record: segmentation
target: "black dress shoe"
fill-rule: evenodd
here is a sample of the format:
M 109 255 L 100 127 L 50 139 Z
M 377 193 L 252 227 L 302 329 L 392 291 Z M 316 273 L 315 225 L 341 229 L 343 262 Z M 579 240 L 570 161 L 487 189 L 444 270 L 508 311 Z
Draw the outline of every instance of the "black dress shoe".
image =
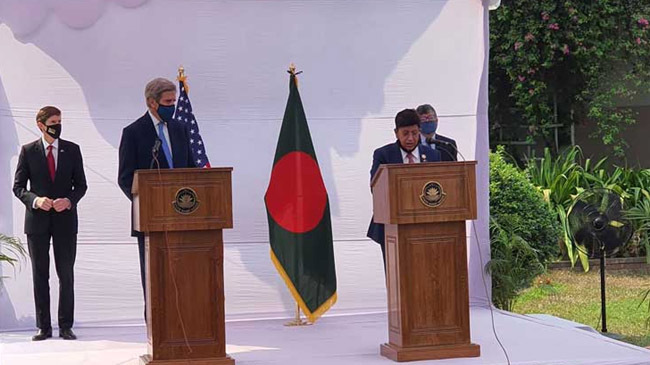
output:
M 77 338 L 73 331 L 69 328 L 67 329 L 60 329 L 59 332 L 59 337 L 63 338 L 65 340 L 76 340 Z
M 32 341 L 41 341 L 52 337 L 52 330 L 51 328 L 49 329 L 39 329 L 38 333 L 32 337 Z

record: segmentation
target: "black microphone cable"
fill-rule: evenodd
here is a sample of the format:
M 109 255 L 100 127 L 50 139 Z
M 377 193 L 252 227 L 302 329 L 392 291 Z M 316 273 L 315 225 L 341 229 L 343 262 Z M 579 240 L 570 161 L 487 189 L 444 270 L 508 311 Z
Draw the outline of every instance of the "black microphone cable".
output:
M 481 250 L 480 242 L 477 228 L 474 220 L 471 221 L 472 230 L 474 234 L 477 252 L 478 253 L 481 275 L 483 285 L 490 310 L 491 324 L 493 333 L 506 359 L 508 365 L 512 364 L 511 363 L 508 353 L 505 347 L 502 343 L 497 332 L 494 317 L 494 309 L 490 298 L 485 272 L 486 267 Z M 461 156 L 463 162 L 467 162 L 467 161 L 463 154 L 452 144 L 448 142 L 433 139 L 433 138 L 426 139 L 428 144 L 430 139 L 434 143 L 446 144 L 453 147 L 457 153 Z

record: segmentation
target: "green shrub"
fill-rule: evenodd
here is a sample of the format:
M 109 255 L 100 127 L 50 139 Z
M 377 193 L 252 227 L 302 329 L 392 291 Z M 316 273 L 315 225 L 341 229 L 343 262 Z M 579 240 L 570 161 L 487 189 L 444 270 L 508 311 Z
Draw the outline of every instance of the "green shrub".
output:
M 560 223 L 551 207 L 544 199 L 542 192 L 531 183 L 525 173 L 512 164 L 506 162 L 504 148 L 498 148 L 496 153 L 490 153 L 490 217 L 505 230 L 519 236 L 531 246 L 535 251 L 540 263 L 545 266 L 550 261 L 556 259 L 559 253 L 558 241 L 560 236 Z
M 491 259 L 486 268 L 492 278 L 492 300 L 496 307 L 510 312 L 520 291 L 529 287 L 537 275 L 543 273 L 545 269 L 538 259 L 536 250 L 520 236 L 503 228 L 499 223 L 491 218 L 490 225 L 491 247 Z

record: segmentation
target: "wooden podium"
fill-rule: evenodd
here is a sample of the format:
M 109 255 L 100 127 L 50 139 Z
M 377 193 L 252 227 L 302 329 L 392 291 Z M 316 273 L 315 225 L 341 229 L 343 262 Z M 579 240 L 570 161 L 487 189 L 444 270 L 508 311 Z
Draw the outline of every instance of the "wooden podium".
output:
M 480 356 L 480 346 L 470 343 L 469 308 L 466 241 L 466 219 L 476 219 L 477 213 L 475 185 L 475 161 L 461 162 L 381 165 L 370 186 L 372 186 L 375 222 L 385 224 L 386 277 L 388 300 L 389 343 L 380 345 L 381 355 L 400 362 L 405 361 Z
M 225 353 L 225 342 L 223 267 L 223 249 L 222 228 L 233 228 L 232 209 L 231 168 L 136 170 L 133 186 L 134 229 L 146 233 L 146 281 L 148 354 L 141 356 L 141 364 L 161 365 L 166 364 L 221 365 L 234 365 L 234 360 Z

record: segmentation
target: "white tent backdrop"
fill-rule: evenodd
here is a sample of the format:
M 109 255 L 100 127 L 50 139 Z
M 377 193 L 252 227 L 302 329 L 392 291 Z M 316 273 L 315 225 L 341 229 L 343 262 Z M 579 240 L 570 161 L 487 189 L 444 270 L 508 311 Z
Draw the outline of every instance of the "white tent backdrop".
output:
M 263 201 L 288 92 L 287 66 L 293 61 L 303 73 L 300 77 L 300 90 L 330 200 L 334 233 L 339 300 L 329 314 L 385 311 L 385 288 L 379 247 L 364 237 L 371 214 L 369 174 L 373 149 L 393 141 L 393 117 L 401 109 L 431 102 L 440 115 L 440 133 L 455 138 L 465 158 L 478 160 L 479 220 L 477 224 L 483 260 L 489 260 L 487 166 L 487 7 L 479 0 L 323 0 L 301 1 L 279 0 L 181 1 L 105 0 L 79 1 L 12 0 L 0 2 L 0 232 L 23 236 L 24 206 L 12 195 L 11 188 L 20 146 L 36 139 L 35 112 L 44 105 L 56 105 L 63 110 L 63 137 L 81 145 L 89 188 L 79 206 L 80 228 L 76 267 L 76 321 L 78 325 L 142 323 L 142 302 L 136 242 L 129 235 L 129 203 L 116 184 L 118 146 L 121 130 L 145 112 L 143 86 L 154 77 L 174 78 L 179 64 L 184 66 L 189 77 L 190 95 L 212 166 L 233 166 L 234 229 L 225 232 L 226 315 L 228 319 L 284 316 L 294 312 L 293 300 L 270 262 L 266 214 Z M 24 262 L 18 271 L 3 265 L 4 287 L 0 291 L 0 330 L 29 329 L 35 325 L 29 262 Z M 469 241 L 470 295 L 472 305 L 486 305 L 488 296 L 474 239 Z M 51 283 L 53 314 L 58 301 L 56 275 L 52 264 Z

